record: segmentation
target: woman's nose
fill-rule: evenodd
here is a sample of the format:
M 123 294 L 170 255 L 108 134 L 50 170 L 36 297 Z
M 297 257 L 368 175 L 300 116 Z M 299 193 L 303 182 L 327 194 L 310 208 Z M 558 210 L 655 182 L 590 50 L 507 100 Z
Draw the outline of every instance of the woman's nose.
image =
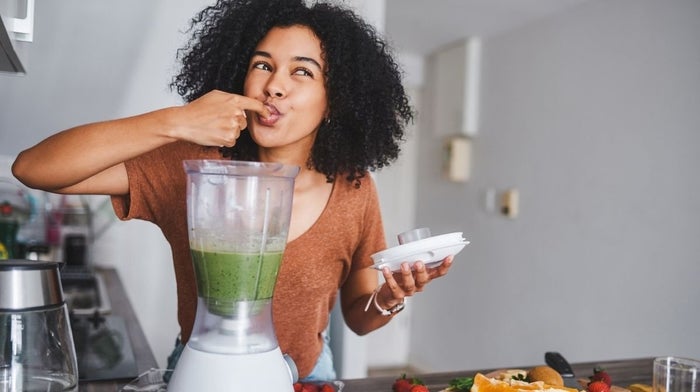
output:
M 266 86 L 265 91 L 268 96 L 273 97 L 281 98 L 286 95 L 286 91 L 282 82 L 279 76 L 273 74 L 268 81 Z

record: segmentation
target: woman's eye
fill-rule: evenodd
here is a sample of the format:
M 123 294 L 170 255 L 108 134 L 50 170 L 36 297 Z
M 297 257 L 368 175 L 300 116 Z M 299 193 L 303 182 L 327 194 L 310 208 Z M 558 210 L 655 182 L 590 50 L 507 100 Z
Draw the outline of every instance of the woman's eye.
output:
M 312 77 L 314 76 L 312 72 L 305 68 L 299 68 L 295 70 L 293 74 L 296 75 L 304 76 L 308 76 Z
M 257 69 L 268 71 L 269 71 L 272 69 L 267 63 L 263 62 L 257 62 L 255 63 L 254 63 L 252 68 Z

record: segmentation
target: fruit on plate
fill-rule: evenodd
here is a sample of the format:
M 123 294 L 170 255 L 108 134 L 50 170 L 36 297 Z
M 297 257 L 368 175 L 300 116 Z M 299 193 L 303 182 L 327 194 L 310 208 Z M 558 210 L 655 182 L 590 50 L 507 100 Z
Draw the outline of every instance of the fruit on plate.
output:
M 527 375 L 527 371 L 523 369 L 499 369 L 501 370 L 496 370 L 484 375 L 488 378 L 494 378 L 505 381 L 513 379 L 521 380 L 525 380 Z
M 562 377 L 559 372 L 552 368 L 548 366 L 537 366 L 527 371 L 527 381 L 532 382 L 542 381 L 547 384 L 560 387 L 564 386 L 564 382 Z
M 590 377 L 578 379 L 578 382 L 586 392 L 651 392 L 651 387 L 649 386 L 649 390 L 633 390 L 632 385 L 628 388 L 613 384 L 613 381 L 609 373 L 604 368 L 597 366 L 593 368 L 593 373 Z M 636 384 L 640 386 L 644 384 Z
M 606 370 L 598 366 L 593 369 L 593 374 L 590 379 L 591 382 L 597 381 L 601 381 L 605 382 L 608 386 L 612 386 L 612 381 L 610 376 Z
M 647 384 L 646 384 L 634 383 L 636 384 L 632 384 L 628 387 L 631 392 L 652 392 L 652 386 Z
M 501 380 L 493 378 L 489 378 L 480 373 L 477 373 L 474 378 L 474 383 L 471 389 L 471 392 L 525 392 L 529 391 L 552 392 L 560 391 L 565 392 L 578 392 L 577 389 L 560 386 L 556 386 L 548 384 L 542 381 L 531 382 L 515 379 L 505 380 Z
M 394 383 L 392 385 L 392 392 L 430 392 L 421 380 L 416 378 L 408 378 L 405 373 L 399 378 L 395 379 Z
M 588 384 L 586 391 L 590 392 L 610 392 L 610 385 L 603 381 L 593 381 Z
M 410 392 L 410 390 L 413 384 L 407 379 L 404 377 L 396 379 L 393 384 L 392 387 L 392 391 L 395 392 Z
M 474 379 L 473 377 L 458 377 L 451 380 L 449 384 L 449 387 L 440 392 L 470 392 L 473 385 Z

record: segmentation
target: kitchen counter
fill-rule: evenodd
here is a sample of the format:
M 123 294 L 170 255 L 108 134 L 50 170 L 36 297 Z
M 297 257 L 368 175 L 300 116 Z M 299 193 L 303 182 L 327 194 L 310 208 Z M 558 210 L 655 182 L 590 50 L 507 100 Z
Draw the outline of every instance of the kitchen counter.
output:
M 116 270 L 100 268 L 95 271 L 102 276 L 111 302 L 111 314 L 121 317 L 125 321 L 126 327 L 136 361 L 136 365 L 139 374 L 154 368 L 158 367 L 155 357 L 149 346 L 139 322 L 124 289 Z M 87 382 L 81 381 L 79 385 L 79 392 L 116 392 L 131 380 L 113 380 L 111 381 L 91 381 Z
M 653 358 L 630 359 L 580 363 L 572 363 L 571 366 L 577 377 L 587 377 L 593 374 L 593 367 L 600 366 L 606 369 L 610 375 L 614 385 L 625 387 L 634 383 L 639 383 L 651 385 L 652 379 L 652 368 Z M 342 380 L 345 384 L 344 392 L 389 392 L 395 379 L 402 375 L 398 374 L 394 376 L 376 377 Z M 450 380 L 459 377 L 469 377 L 479 373 L 488 373 L 496 369 L 484 369 L 480 370 L 424 374 L 410 374 L 406 375 L 419 378 L 424 382 L 431 392 L 437 392 L 447 387 Z M 543 365 L 544 361 L 540 364 L 513 368 L 527 369 L 537 365 Z
M 111 301 L 112 314 L 121 317 L 125 320 L 134 353 L 139 374 L 158 367 L 155 357 L 147 341 L 117 273 L 115 269 L 100 269 L 96 271 L 102 275 Z M 597 362 L 571 363 L 572 368 L 577 377 L 586 377 L 591 375 L 595 366 L 602 366 L 608 371 L 615 385 L 626 387 L 631 384 L 636 383 L 651 384 L 653 357 L 643 358 L 601 361 Z M 398 374 L 393 376 L 374 377 L 342 380 L 345 385 L 343 392 L 389 392 L 395 379 L 402 375 Z M 421 379 L 432 392 L 436 392 L 446 388 L 451 380 L 457 377 L 473 376 L 477 373 L 488 373 L 497 369 L 481 369 L 475 370 L 422 374 L 407 374 Z M 79 386 L 79 392 L 116 392 L 131 380 L 81 382 Z M 513 368 L 526 369 L 536 365 L 545 364 L 543 363 Z

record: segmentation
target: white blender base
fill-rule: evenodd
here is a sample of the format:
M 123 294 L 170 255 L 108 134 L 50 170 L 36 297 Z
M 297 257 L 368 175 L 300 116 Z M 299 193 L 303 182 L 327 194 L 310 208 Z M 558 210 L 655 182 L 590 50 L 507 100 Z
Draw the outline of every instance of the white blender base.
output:
M 168 392 L 191 392 L 195 391 L 218 392 L 243 391 L 256 391 L 293 392 L 293 383 L 291 373 L 279 347 L 267 352 L 252 354 L 243 354 L 237 355 L 210 353 L 193 349 L 187 344 L 178 362 L 168 385 Z

